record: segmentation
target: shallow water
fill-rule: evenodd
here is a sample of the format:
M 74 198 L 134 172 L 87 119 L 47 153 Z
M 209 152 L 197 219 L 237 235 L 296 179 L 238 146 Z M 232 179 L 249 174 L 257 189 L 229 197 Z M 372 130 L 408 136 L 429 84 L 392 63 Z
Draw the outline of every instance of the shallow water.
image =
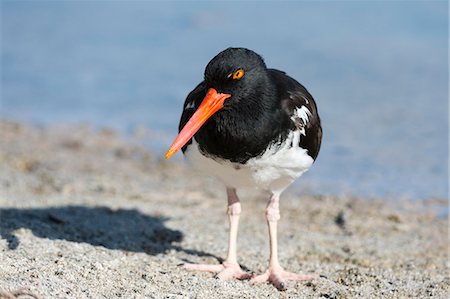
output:
M 305 85 L 316 99 L 324 128 L 324 138 L 321 152 L 315 166 L 297 184 L 304 192 L 326 194 L 350 194 L 366 196 L 424 198 L 433 197 L 447 197 L 448 167 L 448 7 L 446 2 L 352 2 L 238 2 L 110 2 L 2 1 L 2 82 L 1 117 L 40 123 L 78 122 L 87 121 L 99 126 L 111 126 L 127 133 L 142 125 L 163 134 L 150 147 L 161 154 L 175 136 L 182 104 L 187 94 L 202 78 L 204 66 L 218 52 L 229 46 L 246 46 L 263 55 L 269 67 L 282 69 Z

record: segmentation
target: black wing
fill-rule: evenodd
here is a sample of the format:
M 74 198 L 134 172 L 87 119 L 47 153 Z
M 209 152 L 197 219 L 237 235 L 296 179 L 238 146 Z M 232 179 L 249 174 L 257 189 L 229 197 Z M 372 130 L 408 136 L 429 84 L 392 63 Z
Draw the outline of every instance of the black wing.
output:
M 278 95 L 281 102 L 281 106 L 292 121 L 292 129 L 296 129 L 300 130 L 305 134 L 300 137 L 300 147 L 308 150 L 308 154 L 315 160 L 319 152 L 322 138 L 322 131 L 320 119 L 318 113 L 316 104 L 312 96 L 303 85 L 287 75 L 283 72 L 271 68 L 269 71 L 277 85 Z M 297 111 L 303 107 L 306 107 L 309 111 L 307 119 L 305 118 L 299 117 Z
M 206 89 L 204 81 L 198 84 L 196 88 L 189 93 L 187 97 L 183 106 L 183 112 L 180 120 L 179 127 L 179 133 L 185 125 L 199 107 L 202 101 L 206 95 Z M 192 142 L 191 138 L 182 148 L 183 154 L 187 147 Z

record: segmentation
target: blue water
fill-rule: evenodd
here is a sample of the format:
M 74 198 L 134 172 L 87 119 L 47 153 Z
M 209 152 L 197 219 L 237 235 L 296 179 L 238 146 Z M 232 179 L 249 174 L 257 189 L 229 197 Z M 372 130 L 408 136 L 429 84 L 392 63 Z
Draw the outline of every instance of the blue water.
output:
M 263 55 L 268 66 L 284 70 L 305 85 L 316 98 L 324 129 L 323 147 L 316 164 L 299 182 L 299 188 L 311 193 L 414 198 L 447 197 L 448 183 L 448 6 L 447 1 L 401 1 L 359 2 L 353 1 L 285 2 L 174 2 L 1 1 L 1 8 L 1 117 L 43 124 L 89 122 L 99 126 L 111 126 L 126 133 L 141 125 L 165 135 L 148 146 L 161 155 L 175 135 L 182 104 L 188 92 L 201 80 L 205 65 L 215 54 L 229 46 L 245 46 Z

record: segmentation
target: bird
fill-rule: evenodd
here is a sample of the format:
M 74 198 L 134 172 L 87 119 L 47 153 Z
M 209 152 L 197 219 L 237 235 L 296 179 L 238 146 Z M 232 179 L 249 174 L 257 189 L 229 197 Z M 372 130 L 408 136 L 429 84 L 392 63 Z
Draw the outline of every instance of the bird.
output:
M 230 47 L 217 54 L 206 66 L 203 80 L 188 95 L 185 101 L 179 125 L 179 133 L 165 155 L 167 160 L 181 149 L 187 162 L 198 171 L 212 175 L 222 181 L 226 189 L 228 206 L 227 213 L 230 222 L 227 258 L 220 264 L 184 264 L 186 269 L 216 273 L 216 277 L 223 280 L 238 279 L 249 279 L 255 283 L 270 283 L 280 290 L 286 290 L 288 281 L 308 281 L 317 277 L 315 274 L 304 274 L 289 272 L 280 265 L 278 257 L 277 224 L 280 218 L 279 202 L 281 193 L 296 179 L 308 170 L 317 158 L 321 146 L 322 134 L 321 123 L 316 104 L 312 96 L 304 86 L 284 72 L 276 69 L 268 68 L 262 56 L 246 48 L 236 48 Z M 243 270 L 237 259 L 237 235 L 240 215 L 242 208 L 237 192 L 241 188 L 251 188 L 263 191 L 258 193 L 267 194 L 267 206 L 265 210 L 265 219 L 268 225 L 270 249 L 269 263 L 266 271 L 258 276 Z

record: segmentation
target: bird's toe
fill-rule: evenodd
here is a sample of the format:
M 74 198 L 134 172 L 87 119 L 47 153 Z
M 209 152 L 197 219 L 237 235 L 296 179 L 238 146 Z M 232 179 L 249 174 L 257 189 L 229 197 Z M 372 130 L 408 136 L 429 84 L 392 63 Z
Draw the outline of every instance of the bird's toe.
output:
M 216 273 L 220 272 L 224 270 L 224 266 L 221 264 L 216 265 L 206 264 L 196 264 L 186 263 L 185 265 L 184 263 L 184 268 L 191 271 L 196 271 L 209 272 Z
M 225 262 L 222 264 L 217 265 L 201 264 L 185 264 L 184 267 L 185 269 L 193 271 L 197 271 L 217 273 L 216 278 L 223 280 L 239 279 L 240 280 L 251 279 L 253 276 L 253 274 L 246 272 L 242 270 L 239 264 L 235 263 L 229 263 Z
M 271 284 L 275 287 L 280 291 L 285 291 L 287 288 L 287 281 L 309 281 L 318 277 L 315 275 L 308 275 L 295 273 L 286 271 L 280 267 L 275 269 L 271 269 L 267 270 L 264 274 L 259 275 L 250 280 L 254 283 L 261 283 L 266 282 Z
M 283 277 L 282 273 L 272 273 L 269 277 L 268 281 L 280 291 L 285 291 L 287 288 L 286 282 L 284 277 Z

